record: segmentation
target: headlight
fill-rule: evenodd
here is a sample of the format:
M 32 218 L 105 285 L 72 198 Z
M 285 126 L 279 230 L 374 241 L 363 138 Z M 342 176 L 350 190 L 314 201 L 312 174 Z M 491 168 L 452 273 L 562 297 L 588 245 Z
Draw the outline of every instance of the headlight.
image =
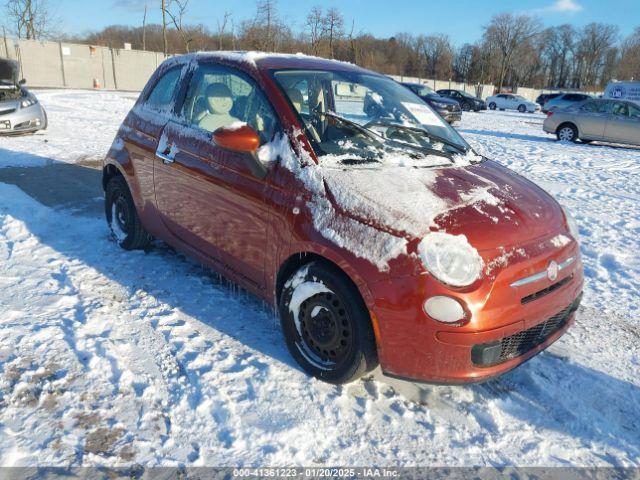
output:
M 447 108 L 447 104 L 439 102 L 433 102 L 433 104 L 435 107 L 444 109 Z
M 36 99 L 31 97 L 26 97 L 28 98 L 24 98 L 21 102 L 21 106 L 22 108 L 26 108 L 30 106 L 34 105 L 38 102 L 37 101 Z
M 574 218 L 568 210 L 567 208 L 563 207 L 563 209 L 569 230 L 570 233 L 575 240 L 579 242 L 579 229 L 577 223 Z
M 418 253 L 425 268 L 437 279 L 446 284 L 457 287 L 469 286 L 480 277 L 483 266 L 483 261 L 475 248 L 471 246 L 464 235 L 452 235 L 440 232 L 434 232 L 426 235 L 418 246 Z

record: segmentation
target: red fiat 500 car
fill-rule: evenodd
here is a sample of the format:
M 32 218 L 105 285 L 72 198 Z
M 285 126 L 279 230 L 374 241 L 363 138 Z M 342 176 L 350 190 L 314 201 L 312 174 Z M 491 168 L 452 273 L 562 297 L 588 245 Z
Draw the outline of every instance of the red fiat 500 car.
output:
M 306 372 L 332 384 L 352 381 L 379 365 L 386 374 L 408 379 L 444 383 L 462 383 L 486 380 L 516 367 L 557 340 L 570 327 L 581 296 L 583 276 L 575 223 L 553 198 L 528 180 L 475 153 L 461 136 L 415 95 L 391 79 L 350 64 L 299 55 L 270 55 L 254 53 L 203 53 L 172 58 L 160 65 L 121 127 L 105 161 L 103 177 L 107 221 L 116 240 L 125 249 L 145 248 L 154 236 L 191 255 L 253 293 L 277 305 L 288 350 Z

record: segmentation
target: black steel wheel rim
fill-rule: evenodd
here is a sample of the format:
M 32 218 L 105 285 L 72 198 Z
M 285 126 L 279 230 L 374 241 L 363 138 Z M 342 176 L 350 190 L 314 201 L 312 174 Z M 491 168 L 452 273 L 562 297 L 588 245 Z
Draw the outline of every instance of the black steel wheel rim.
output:
M 112 222 L 116 222 L 117 225 L 123 232 L 128 233 L 130 230 L 130 218 L 129 211 L 126 199 L 122 193 L 118 193 L 115 198 L 113 203 L 115 208 L 112 211 L 115 218 L 112 218 Z
M 308 360 L 323 367 L 339 365 L 348 358 L 352 350 L 353 338 L 353 326 L 346 309 L 339 297 L 334 292 L 323 292 L 304 301 L 300 306 L 299 316 L 300 324 L 300 338 L 303 347 L 307 354 Z

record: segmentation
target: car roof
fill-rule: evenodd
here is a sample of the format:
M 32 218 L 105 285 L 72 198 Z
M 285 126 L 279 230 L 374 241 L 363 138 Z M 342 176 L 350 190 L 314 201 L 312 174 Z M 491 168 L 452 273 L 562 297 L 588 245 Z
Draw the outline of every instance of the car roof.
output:
M 431 88 L 426 85 L 420 83 L 410 82 L 402 82 L 401 81 L 402 85 L 409 86 L 421 87 L 426 86 L 424 87 Z
M 187 63 L 192 60 L 210 60 L 228 64 L 235 64 L 236 66 L 254 68 L 260 70 L 283 69 L 297 69 L 330 70 L 348 71 L 356 73 L 364 73 L 383 76 L 377 73 L 367 70 L 351 63 L 306 55 L 301 53 L 292 54 L 269 53 L 253 51 L 215 51 L 211 52 L 200 52 L 173 57 L 165 62 L 170 63 Z

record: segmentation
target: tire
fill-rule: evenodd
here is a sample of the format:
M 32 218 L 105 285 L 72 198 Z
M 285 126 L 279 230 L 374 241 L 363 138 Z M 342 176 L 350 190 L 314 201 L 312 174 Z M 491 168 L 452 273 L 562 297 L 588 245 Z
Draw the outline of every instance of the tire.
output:
M 354 381 L 375 368 L 378 364 L 375 337 L 367 309 L 357 289 L 345 275 L 334 269 L 315 261 L 301 267 L 285 284 L 279 300 L 279 311 L 283 333 L 290 353 L 304 371 L 322 381 L 333 384 L 344 384 Z
M 489 109 L 492 110 L 496 110 L 496 106 L 495 102 L 490 102 L 488 106 Z
M 122 176 L 118 175 L 110 179 L 107 185 L 105 195 L 105 212 L 107 223 L 110 229 L 112 238 L 117 242 L 119 246 L 126 250 L 144 249 L 148 247 L 152 238 L 146 231 L 141 223 L 130 192 L 125 180 Z
M 557 139 L 560 141 L 567 141 L 576 142 L 578 139 L 578 133 L 577 128 L 572 123 L 566 123 L 559 126 L 556 131 Z
M 527 110 L 526 106 L 523 104 L 522 104 L 518 106 L 518 111 L 521 113 L 525 113 Z
M 466 102 L 464 102 L 461 106 L 462 111 L 468 112 L 472 110 L 471 106 Z

